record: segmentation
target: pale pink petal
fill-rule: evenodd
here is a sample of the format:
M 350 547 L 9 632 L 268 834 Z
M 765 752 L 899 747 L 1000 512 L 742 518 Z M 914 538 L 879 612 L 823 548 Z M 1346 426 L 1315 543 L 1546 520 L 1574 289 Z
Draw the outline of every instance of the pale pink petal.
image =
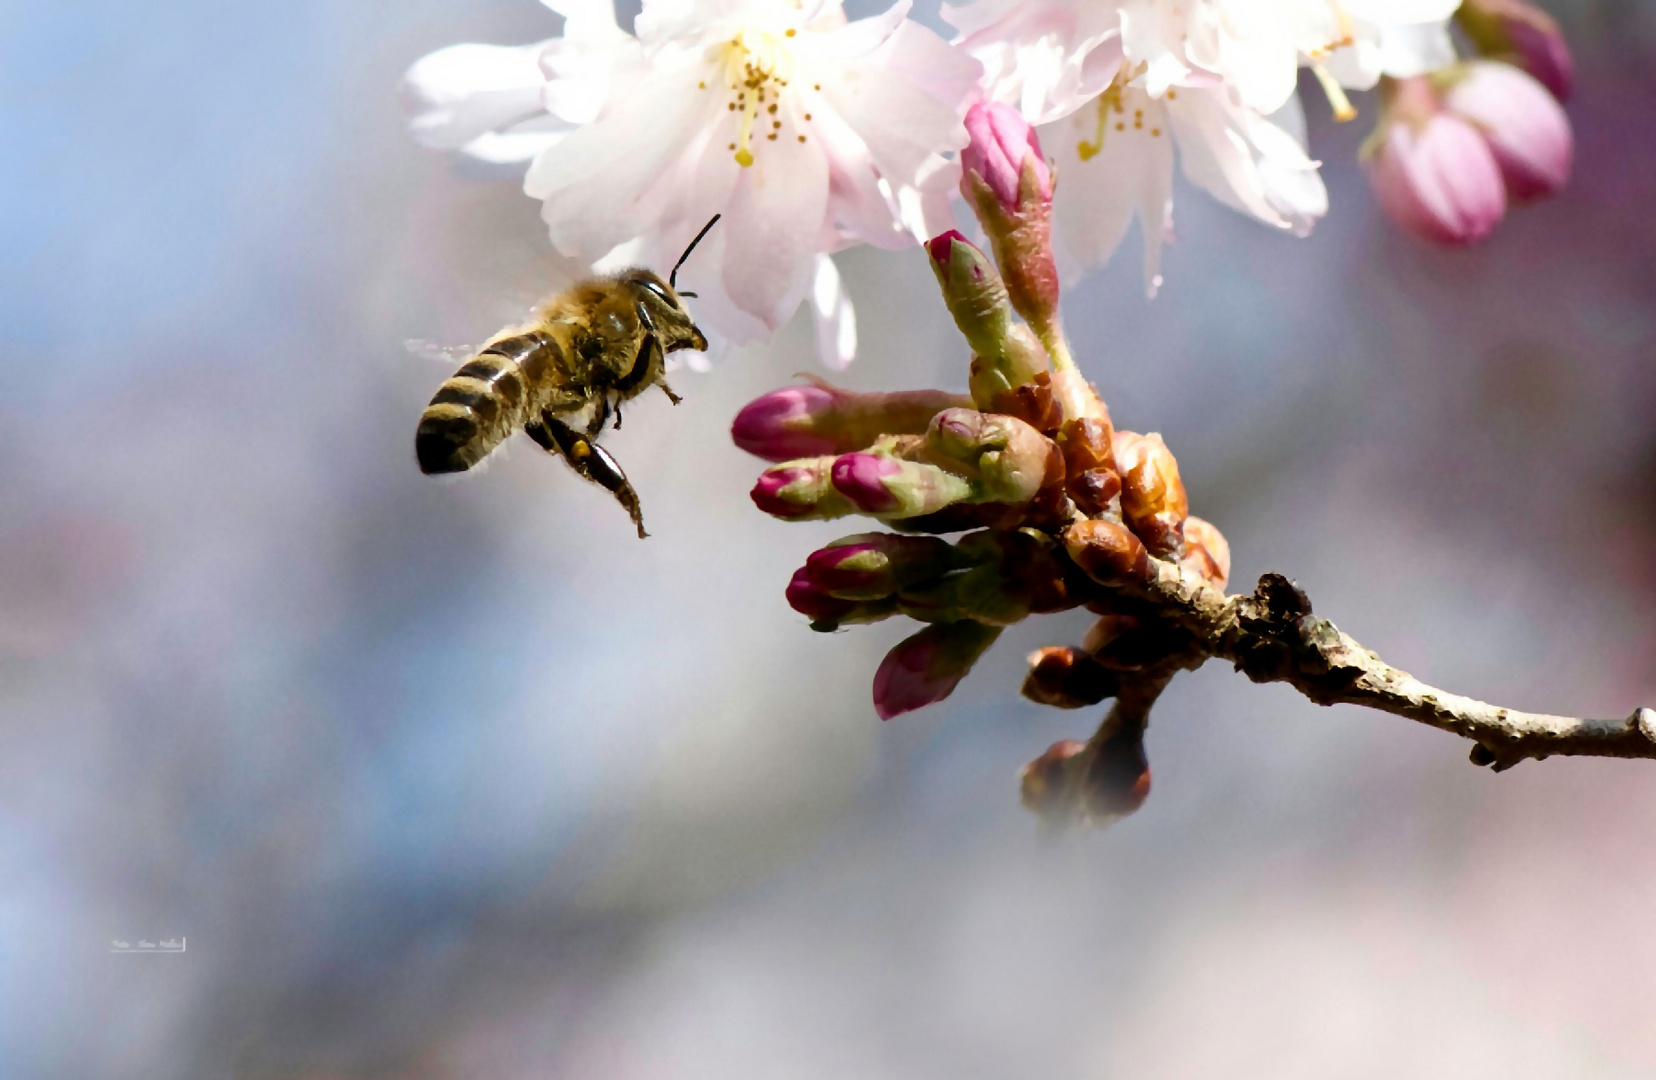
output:
M 1468 244 L 1486 237 L 1505 214 L 1504 186 L 1497 162 L 1480 134 L 1469 125 L 1449 115 L 1435 115 L 1418 128 L 1406 122 L 1394 123 L 1382 147 L 1368 162 L 1371 181 L 1381 205 L 1399 224 L 1424 238 L 1452 245 Z
M 811 294 L 817 352 L 820 360 L 830 370 L 841 371 L 854 359 L 857 349 L 857 334 L 855 316 L 849 297 L 845 294 L 840 276 L 832 258 L 824 253 L 815 258 L 815 271 Z
M 538 64 L 539 55 L 549 42 L 513 47 L 465 44 L 445 48 L 421 58 L 406 72 L 402 91 L 410 115 L 409 128 L 416 141 L 429 148 L 447 150 L 460 149 L 481 136 L 530 118 L 542 112 L 541 94 L 545 81 Z
M 1147 292 L 1153 295 L 1160 283 L 1161 246 L 1171 218 L 1173 147 L 1162 104 L 1129 87 L 1122 92 L 1119 112 L 1108 97 L 1041 131 L 1043 144 L 1058 162 L 1054 205 L 1058 231 L 1067 255 L 1085 270 L 1108 262 L 1135 217 L 1140 221 Z M 1136 125 L 1133 118 L 1142 110 L 1142 120 Z
M 553 145 L 572 129 L 570 124 L 555 116 L 540 114 L 501 131 L 491 131 L 477 137 L 459 149 L 469 157 L 494 164 L 518 164 L 528 162 Z
M 1307 158 L 1294 138 L 1252 110 L 1231 101 L 1225 88 L 1210 90 L 1183 89 L 1166 107 L 1177 134 L 1181 165 L 1187 179 L 1222 202 L 1275 227 L 1303 234 L 1327 211 L 1327 198 L 1314 162 Z
M 543 214 L 555 245 L 567 253 L 597 254 L 657 226 L 645 198 L 666 169 L 684 154 L 690 143 L 705 136 L 716 111 L 724 108 L 713 95 L 698 92 L 696 71 L 677 71 L 658 76 L 637 87 L 606 116 L 571 133 L 534 160 L 523 185 L 527 194 L 543 201 Z
M 828 191 L 828 165 L 817 140 L 799 141 L 785 129 L 776 141 L 762 141 L 755 146 L 753 164 L 740 172 L 725 219 L 720 226 L 725 246 L 722 276 L 726 291 L 735 305 L 761 320 L 773 330 L 787 320 L 803 298 L 809 284 L 818 242 L 818 230 L 826 215 Z
M 930 32 L 906 23 L 903 31 L 889 38 L 887 45 L 870 58 L 837 66 L 819 63 L 802 71 L 800 79 L 822 87 L 820 97 L 863 139 L 876 166 L 893 184 L 908 183 L 934 153 L 963 147 L 968 139 L 959 114 L 964 111 L 965 100 L 942 101 L 902 74 L 912 63 L 911 53 L 929 54 L 933 46 L 942 43 Z M 949 52 L 954 69 L 977 71 L 976 61 Z M 961 81 L 947 72 L 936 80 L 946 86 Z
M 1524 200 L 1556 194 L 1569 178 L 1573 153 L 1572 133 L 1566 113 L 1548 90 L 1530 74 L 1508 64 L 1486 61 L 1467 64 L 1467 74 L 1448 91 L 1445 103 L 1449 110 L 1474 123 L 1488 141 L 1513 199 Z

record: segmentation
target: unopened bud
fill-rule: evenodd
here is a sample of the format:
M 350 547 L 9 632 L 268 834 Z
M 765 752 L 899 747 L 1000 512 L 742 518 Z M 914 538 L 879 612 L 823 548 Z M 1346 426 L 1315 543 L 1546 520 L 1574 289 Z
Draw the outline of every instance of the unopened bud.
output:
M 946 698 L 999 635 L 1001 629 L 969 621 L 931 625 L 901 642 L 887 654 L 874 678 L 873 698 L 876 711 L 883 721 Z
M 1034 130 L 1016 109 L 1000 103 L 978 103 L 968 111 L 965 122 L 970 141 L 961 153 L 962 172 L 961 191 L 988 233 L 1012 305 L 1028 322 L 1061 368 L 1071 364 L 1061 332 L 1058 313 L 1059 283 L 1049 234 L 1053 180 Z
M 1007 413 L 1033 423 L 1038 427 L 1044 426 L 1016 409 L 1004 407 L 1003 403 L 1007 395 L 1013 394 L 1047 378 L 1050 363 L 1046 351 L 1026 324 L 1019 323 L 1009 326 L 998 354 L 975 349 L 970 368 L 969 387 L 974 403 L 985 411 Z
M 1456 14 L 1459 22 L 1481 54 L 1519 66 L 1540 82 L 1560 102 L 1568 101 L 1573 89 L 1575 66 L 1565 38 L 1556 21 L 1544 11 L 1523 0 L 1463 0 Z
M 831 479 L 831 471 L 836 459 L 829 457 L 801 459 L 771 468 L 761 474 L 750 494 L 755 505 L 765 513 L 788 520 L 802 520 L 840 517 L 856 512 L 856 507 L 834 489 Z
M 1148 797 L 1151 786 L 1151 774 L 1144 748 L 1142 729 L 1135 727 L 1118 731 L 1108 737 L 1085 765 L 1080 781 L 1082 803 L 1088 816 L 1095 825 L 1103 826 L 1134 813 Z
M 811 619 L 811 629 L 821 632 L 831 632 L 847 624 L 862 624 L 876 622 L 896 614 L 898 609 L 895 597 L 849 600 L 831 595 L 812 579 L 808 569 L 803 568 L 796 572 L 785 593 L 790 607 Z
M 1075 772 L 1087 745 L 1079 740 L 1069 739 L 1054 743 L 1047 751 L 1024 767 L 1020 775 L 1020 795 L 1022 804 L 1050 824 L 1065 825 L 1072 823 L 1077 815 L 1079 788 Z
M 881 454 L 859 452 L 843 455 L 834 460 L 831 471 L 833 487 L 861 512 L 883 518 L 906 518 L 936 512 L 948 506 L 971 498 L 974 489 L 968 480 L 930 464 L 903 460 Z
M 1092 706 L 1119 692 L 1119 674 L 1102 666 L 1083 651 L 1067 647 L 1049 646 L 1030 654 L 1029 661 L 1031 666 L 1021 690 L 1023 696 L 1040 704 L 1069 709 Z
M 1008 416 L 984 413 L 971 409 L 949 409 L 936 415 L 927 433 L 928 445 L 938 454 L 977 472 L 980 483 L 975 501 L 1018 503 L 1031 501 L 1044 488 L 1063 480 L 1063 459 L 1054 443 L 1028 424 Z
M 1441 75 L 1448 84 L 1443 100 L 1448 110 L 1476 126 L 1493 155 L 1510 199 L 1520 202 L 1551 196 L 1563 188 L 1570 174 L 1573 156 L 1573 137 L 1568 118 L 1556 99 L 1533 76 L 1510 64 L 1491 60 L 1467 63 Z
M 1177 556 L 1182 552 L 1184 523 L 1189 511 L 1188 499 L 1180 477 L 1176 460 L 1158 433 L 1143 435 L 1121 430 L 1114 437 L 1115 464 L 1121 475 L 1121 506 L 1126 522 L 1143 541 L 1150 553 L 1157 556 Z
M 806 568 L 795 572 L 786 590 L 786 598 L 790 607 L 814 622 L 836 622 L 856 608 L 855 601 L 832 596 L 815 583 Z
M 1185 553 L 1180 564 L 1202 576 L 1215 589 L 1223 590 L 1228 582 L 1231 565 L 1231 556 L 1228 543 L 1220 531 L 1210 523 L 1198 517 L 1190 516 L 1184 522 Z
M 1506 187 L 1494 154 L 1476 127 L 1455 114 L 1445 111 L 1430 78 L 1422 76 L 1383 82 L 1389 100 L 1375 133 L 1365 142 L 1363 155 L 1372 188 L 1380 205 L 1395 222 L 1414 235 L 1438 243 L 1461 246 L 1487 238 L 1506 213 Z
M 999 361 L 1006 348 L 1006 341 L 1011 325 L 1012 311 L 1004 282 L 990 259 L 958 231 L 950 230 L 930 240 L 926 246 L 946 304 L 959 329 L 975 354 Z
M 1118 473 L 1114 450 L 1113 430 L 1108 418 L 1088 417 L 1064 422 L 1057 440 L 1063 451 L 1066 473 L 1066 492 L 1081 512 L 1088 515 L 1119 514 L 1122 482 Z
M 1092 579 L 1105 586 L 1115 586 L 1146 580 L 1150 570 L 1149 555 L 1140 539 L 1124 525 L 1104 520 L 1091 519 L 1075 522 L 1064 533 L 1065 546 L 1073 561 Z
M 932 417 L 944 409 L 970 404 L 963 396 L 932 390 L 883 393 L 859 393 L 836 388 L 818 379 L 809 385 L 784 387 L 753 400 L 738 413 L 731 427 L 732 439 L 739 448 L 771 461 L 844 453 L 868 446 L 882 435 L 923 433 Z
M 943 576 L 960 564 L 953 545 L 934 537 L 901 535 L 886 533 L 868 533 L 841 539 L 809 556 L 803 571 L 816 587 L 834 596 L 850 600 L 871 600 L 889 596 L 910 585 Z
M 1063 557 L 1062 549 L 1051 536 L 1035 528 L 994 529 L 962 538 L 957 547 L 964 553 L 980 553 L 982 558 L 996 558 L 1003 576 L 1018 581 L 1025 588 L 1031 613 L 1046 613 L 1071 609 L 1081 602 L 1077 594 L 1093 591 L 1070 578 L 1078 577 L 1070 560 Z
M 967 111 L 965 124 L 970 141 L 961 152 L 962 171 L 981 177 L 1007 214 L 1016 214 L 1026 209 L 1030 200 L 1050 201 L 1052 194 L 1051 175 L 1040 146 L 1037 133 L 1016 108 L 998 103 L 979 103 Z M 1024 175 L 1026 168 L 1033 173 L 1029 190 L 1024 191 Z
M 1043 369 L 1030 374 L 1020 368 L 1014 379 L 979 357 L 973 357 L 970 382 L 973 400 L 982 411 L 1003 414 L 1022 420 L 1044 434 L 1055 434 L 1063 422 L 1063 411 L 1052 391 L 1050 374 L 1045 369 L 1045 351 L 1039 354 Z M 1035 348 L 1040 349 L 1027 327 L 1020 324 L 1014 328 L 1012 340 L 1024 335 Z
M 907 588 L 898 596 L 899 608 L 904 614 L 919 621 L 937 623 L 950 623 L 969 620 L 992 626 L 1005 627 L 1021 621 L 1031 613 L 1031 591 L 1023 577 L 1005 572 L 998 563 L 988 563 L 915 587 Z

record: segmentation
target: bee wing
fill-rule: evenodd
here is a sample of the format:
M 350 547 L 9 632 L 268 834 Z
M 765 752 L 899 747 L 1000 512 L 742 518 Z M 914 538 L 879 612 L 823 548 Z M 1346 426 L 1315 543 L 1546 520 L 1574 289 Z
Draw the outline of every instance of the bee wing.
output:
M 404 347 L 406 351 L 423 359 L 443 363 L 451 367 L 458 366 L 475 354 L 477 347 L 469 345 L 444 345 L 432 339 L 411 338 L 404 341 Z

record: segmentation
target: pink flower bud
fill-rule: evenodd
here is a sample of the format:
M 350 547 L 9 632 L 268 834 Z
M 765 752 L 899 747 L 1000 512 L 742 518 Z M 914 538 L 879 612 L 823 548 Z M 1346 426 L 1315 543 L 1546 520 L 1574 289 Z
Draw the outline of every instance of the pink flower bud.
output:
M 1496 61 L 1475 61 L 1464 66 L 1462 75 L 1448 90 L 1444 99 L 1449 110 L 1475 125 L 1493 153 L 1511 198 L 1521 201 L 1557 194 L 1569 177 L 1573 153 L 1572 131 L 1562 107 L 1540 82 L 1519 68 Z
M 930 514 L 956 503 L 972 499 L 975 493 L 972 481 L 931 464 L 871 453 L 842 454 L 833 464 L 832 481 L 835 488 L 858 512 L 895 519 Z
M 764 395 L 745 406 L 736 416 L 731 429 L 732 439 L 739 448 L 768 460 L 784 461 L 795 458 L 832 454 L 837 448 L 833 440 L 811 431 L 811 420 L 832 413 L 836 406 L 836 396 L 832 391 L 815 385 L 785 387 Z
M 867 541 L 840 544 L 819 550 L 810 555 L 803 570 L 818 586 L 829 591 L 856 594 L 872 591 L 881 596 L 891 591 L 886 585 L 892 584 L 888 559 L 875 543 Z
M 1435 97 L 1424 79 L 1404 80 L 1400 85 L 1399 102 L 1387 113 L 1367 162 L 1371 183 L 1382 207 L 1400 226 L 1426 239 L 1453 245 L 1469 244 L 1485 238 L 1505 215 L 1506 203 L 1505 187 L 1497 160 L 1477 129 L 1456 117 L 1439 111 Z
M 858 606 L 854 601 L 835 598 L 820 588 L 812 579 L 808 569 L 802 569 L 794 574 L 786 590 L 787 601 L 794 610 L 816 622 L 839 620 Z
M 900 499 L 886 487 L 885 480 L 902 472 L 900 464 L 892 459 L 868 453 L 842 454 L 832 466 L 832 481 L 836 489 L 864 513 L 878 514 L 895 510 L 900 506 Z
M 964 562 L 951 544 L 935 537 L 902 535 L 886 533 L 869 533 L 845 538 L 809 555 L 804 571 L 818 588 L 836 596 L 856 600 L 883 598 L 915 583 L 941 577 Z
M 801 459 L 769 469 L 762 473 L 750 493 L 752 500 L 761 511 L 776 517 L 791 520 L 840 517 L 856 511 L 831 485 L 831 468 L 834 458 Z
M 1026 193 L 1045 202 L 1050 201 L 1052 193 L 1051 175 L 1034 129 L 1015 108 L 1001 103 L 980 102 L 968 111 L 964 122 L 971 142 L 960 152 L 963 171 L 980 176 L 993 191 L 1007 215 L 1018 213 L 1022 205 L 1021 191 L 1023 174 L 1028 161 L 1033 169 L 1033 190 Z M 971 191 L 964 192 L 970 202 Z
M 900 643 L 887 654 L 874 678 L 873 697 L 876 712 L 883 721 L 944 699 L 949 695 L 1000 633 L 1000 629 L 969 621 L 933 624 Z
M 752 401 L 739 412 L 732 425 L 731 435 L 738 447 L 768 460 L 786 462 L 796 458 L 843 453 L 869 446 L 882 435 L 924 432 L 932 416 L 944 409 L 970 403 L 958 395 L 936 390 L 862 393 L 837 388 L 816 379 L 810 385 L 781 388 Z
M 1573 92 L 1574 61 L 1559 26 L 1551 16 L 1523 0 L 1465 0 L 1457 11 L 1457 18 L 1480 52 L 1486 56 L 1499 58 L 1522 68 L 1539 81 L 1560 102 L 1567 101 Z
M 928 444 L 940 457 L 955 460 L 965 467 L 977 470 L 979 485 L 978 497 L 988 501 L 1016 503 L 1030 502 L 1043 488 L 1064 482 L 1063 457 L 1057 446 L 1033 427 L 1013 417 L 961 408 L 942 411 L 934 418 L 927 434 Z
M 1560 102 L 1568 101 L 1573 92 L 1575 69 L 1573 58 L 1563 35 L 1548 17 L 1545 22 L 1517 20 L 1508 25 L 1507 32 L 1512 48 L 1508 58 L 1540 82 Z
M 960 231 L 951 229 L 929 240 L 926 246 L 931 258 L 940 266 L 946 269 L 950 266 L 953 246 L 957 242 L 972 247 L 971 243 Z

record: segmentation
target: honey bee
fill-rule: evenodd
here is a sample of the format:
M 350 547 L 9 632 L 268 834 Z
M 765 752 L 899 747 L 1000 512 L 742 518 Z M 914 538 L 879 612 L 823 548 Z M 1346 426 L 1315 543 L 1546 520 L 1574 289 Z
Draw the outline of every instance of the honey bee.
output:
M 520 428 L 546 451 L 565 460 L 580 475 L 610 491 L 628 512 L 640 538 L 646 537 L 638 496 L 616 460 L 594 440 L 613 414 L 617 429 L 621 423 L 620 404 L 658 385 L 675 405 L 682 400 L 665 384 L 665 355 L 685 348 L 705 351 L 709 344 L 681 301 L 696 294 L 676 291 L 676 272 L 719 218 L 716 214 L 688 245 L 665 282 L 649 269 L 630 269 L 615 276 L 584 281 L 548 300 L 529 323 L 503 330 L 485 344 L 441 386 L 422 415 L 415 438 L 416 458 L 427 475 L 468 471 Z

